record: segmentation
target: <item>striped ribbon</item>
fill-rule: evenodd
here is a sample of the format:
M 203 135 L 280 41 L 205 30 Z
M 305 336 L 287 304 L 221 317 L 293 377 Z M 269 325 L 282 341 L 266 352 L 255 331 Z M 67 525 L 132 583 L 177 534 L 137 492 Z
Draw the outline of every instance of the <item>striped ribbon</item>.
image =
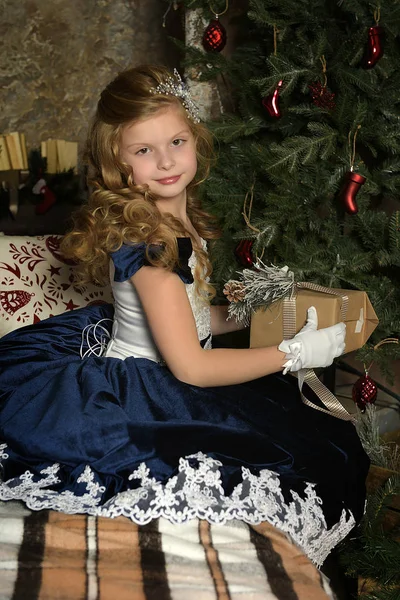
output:
M 315 409 L 343 420 L 354 422 L 354 418 L 343 406 L 336 397 L 320 380 L 315 373 L 313 369 L 301 369 L 298 373 L 298 384 L 303 403 Z M 284 298 L 283 307 L 283 333 L 284 339 L 290 339 L 294 337 L 296 333 L 296 297 L 298 289 L 309 289 L 315 291 L 338 296 L 342 299 L 341 312 L 341 318 L 344 322 L 347 313 L 348 305 L 348 296 L 336 290 L 313 283 L 303 282 L 298 282 L 294 287 L 290 296 Z M 310 387 L 321 401 L 326 408 L 323 408 L 315 404 L 306 398 L 302 391 L 304 382 Z

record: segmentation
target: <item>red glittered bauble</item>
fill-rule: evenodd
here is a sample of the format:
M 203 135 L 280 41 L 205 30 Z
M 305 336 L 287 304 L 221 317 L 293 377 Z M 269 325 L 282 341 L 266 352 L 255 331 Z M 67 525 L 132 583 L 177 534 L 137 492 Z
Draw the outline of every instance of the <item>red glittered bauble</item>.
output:
M 363 59 L 363 66 L 365 69 L 369 69 L 373 68 L 383 55 L 383 35 L 384 31 L 382 27 L 378 26 L 374 26 L 369 28 L 368 33 L 368 40 L 367 47 L 365 55 Z
M 330 110 L 334 109 L 336 105 L 334 98 L 336 95 L 320 82 L 313 82 L 308 86 L 311 92 L 312 101 L 316 106 Z
M 273 93 L 263 98 L 262 103 L 264 107 L 268 112 L 271 117 L 277 119 L 281 117 L 281 113 L 279 105 L 279 94 L 281 86 L 282 86 L 283 80 L 280 80 L 278 83 L 276 88 Z
M 340 192 L 340 200 L 342 203 L 344 208 L 347 213 L 353 215 L 358 212 L 358 207 L 356 201 L 356 196 L 361 186 L 365 183 L 366 179 L 365 177 L 357 173 L 351 171 L 346 174 L 345 182 Z
M 206 51 L 214 51 L 219 52 L 225 47 L 227 38 L 226 31 L 225 29 L 218 19 L 214 19 L 210 21 L 210 22 L 203 35 L 202 43 Z
M 375 403 L 377 396 L 377 388 L 376 384 L 367 373 L 357 380 L 353 387 L 352 392 L 352 396 L 353 400 L 357 405 L 362 412 L 364 412 L 367 404 Z
M 241 240 L 235 249 L 235 255 L 241 265 L 250 268 L 254 265 L 254 261 L 252 253 L 253 240 Z

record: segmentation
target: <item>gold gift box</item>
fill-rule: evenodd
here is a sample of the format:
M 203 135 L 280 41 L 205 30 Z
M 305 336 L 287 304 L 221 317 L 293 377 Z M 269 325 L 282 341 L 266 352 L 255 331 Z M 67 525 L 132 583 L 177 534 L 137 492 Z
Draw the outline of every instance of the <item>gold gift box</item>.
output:
M 298 288 L 295 303 L 295 313 L 296 333 L 306 324 L 307 310 L 310 306 L 315 306 L 318 316 L 318 329 L 328 327 L 342 321 L 342 313 L 343 295 L 348 297 L 348 306 L 344 321 L 346 325 L 345 353 L 359 349 L 364 345 L 378 324 L 378 319 L 366 292 L 357 290 L 345 290 L 330 288 L 332 293 L 322 292 Z M 283 300 L 274 302 L 268 308 L 261 308 L 252 314 L 250 330 L 250 347 L 253 348 L 279 345 L 284 338 L 284 313 Z

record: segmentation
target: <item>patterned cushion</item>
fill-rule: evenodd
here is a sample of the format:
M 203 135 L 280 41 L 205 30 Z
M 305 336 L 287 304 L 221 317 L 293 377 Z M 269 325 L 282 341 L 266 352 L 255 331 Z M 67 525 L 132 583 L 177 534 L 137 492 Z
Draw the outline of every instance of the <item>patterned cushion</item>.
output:
M 78 289 L 75 284 L 74 263 L 62 256 L 59 249 L 61 236 L 55 235 L 46 235 L 34 237 L 0 235 L 0 337 L 17 328 L 43 320 L 51 316 L 88 305 L 112 301 L 111 288 L 103 288 L 92 284 Z

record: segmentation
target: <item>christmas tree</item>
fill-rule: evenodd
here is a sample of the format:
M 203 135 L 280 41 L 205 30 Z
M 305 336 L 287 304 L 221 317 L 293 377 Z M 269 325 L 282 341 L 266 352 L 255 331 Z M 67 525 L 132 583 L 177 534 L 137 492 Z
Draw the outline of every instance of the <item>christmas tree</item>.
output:
M 238 279 L 237 271 L 250 266 L 261 256 L 263 262 L 281 267 L 288 265 L 298 281 L 315 282 L 325 286 L 366 291 L 381 322 L 366 346 L 357 353 L 360 361 L 378 363 L 385 375 L 391 358 L 400 358 L 400 345 L 379 343 L 388 338 L 400 338 L 400 83 L 399 60 L 400 2 L 393 0 L 273 0 L 226 1 L 184 0 L 187 30 L 184 65 L 193 82 L 216 82 L 215 91 L 221 102 L 221 114 L 208 122 L 215 135 L 218 159 L 202 191 L 205 207 L 220 219 L 223 235 L 213 248 L 214 279 L 220 290 L 228 279 Z M 384 445 L 376 425 L 359 433 L 373 462 L 391 474 L 384 486 L 369 492 L 366 514 L 357 532 L 339 549 L 345 568 L 352 577 L 362 576 L 361 598 L 386 600 L 399 597 L 399 525 L 389 531 L 385 520 L 389 505 L 399 495 L 399 447 Z M 223 23 L 227 26 L 228 44 L 233 31 L 235 39 L 228 52 L 224 51 Z M 197 25 L 198 41 L 193 35 Z
M 257 257 L 280 267 L 288 265 L 298 281 L 310 281 L 331 287 L 366 290 L 381 321 L 369 343 L 361 352 L 361 360 L 379 362 L 384 371 L 390 357 L 400 357 L 399 346 L 393 343 L 382 347 L 382 352 L 373 352 L 373 344 L 387 337 L 398 337 L 400 330 L 400 106 L 399 35 L 400 27 L 400 4 L 395 0 L 376 1 L 362 0 L 250 0 L 231 26 L 236 32 L 234 50 L 227 56 L 220 52 L 217 14 L 236 9 L 224 0 L 185 0 L 186 11 L 200 12 L 211 25 L 204 42 L 206 51 L 192 45 L 185 48 L 185 65 L 188 71 L 195 69 L 197 80 L 216 80 L 223 105 L 222 115 L 208 123 L 216 136 L 218 160 L 204 188 L 204 202 L 207 209 L 218 216 L 224 234 L 213 250 L 214 280 L 221 287 L 230 278 L 237 278 L 237 270 L 251 264 Z

